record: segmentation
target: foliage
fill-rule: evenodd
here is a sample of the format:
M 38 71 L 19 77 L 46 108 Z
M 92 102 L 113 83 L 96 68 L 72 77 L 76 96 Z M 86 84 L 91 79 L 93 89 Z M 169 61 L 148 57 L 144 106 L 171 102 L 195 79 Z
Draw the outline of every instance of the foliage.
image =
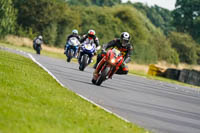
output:
M 15 22 L 16 18 L 15 16 L 16 12 L 15 9 L 13 7 L 12 0 L 0 0 L 0 37 L 6 36 L 5 35 L 13 32 L 15 27 L 16 21 Z
M 198 59 L 197 57 L 197 62 L 200 66 L 200 46 L 198 44 L 197 49 L 197 53 Z
M 65 42 L 65 35 L 67 31 L 66 26 L 70 27 L 71 26 L 76 26 L 79 21 L 76 14 L 68 8 L 67 4 L 61 1 L 49 0 L 30 0 L 28 1 L 17 1 L 16 0 L 15 5 L 18 10 L 19 14 L 18 15 L 18 24 L 22 26 L 24 29 L 28 28 L 32 29 L 34 33 L 41 34 L 45 37 L 44 38 L 45 43 L 58 45 L 66 43 Z
M 131 37 L 131 43 L 134 47 L 134 53 L 132 57 L 134 61 L 141 63 L 151 63 L 159 61 L 164 60 L 170 63 L 178 64 L 179 61 L 184 62 L 182 58 L 181 52 L 173 49 L 176 46 L 171 44 L 175 38 L 170 38 L 170 42 L 165 36 L 169 32 L 174 30 L 174 27 L 170 24 L 173 19 L 170 11 L 157 6 L 149 7 L 140 3 L 133 4 L 131 3 L 122 4 L 120 0 L 115 1 L 113 0 L 81 0 L 83 1 L 74 0 L 13 0 L 14 6 L 18 12 L 16 30 L 16 34 L 20 36 L 26 36 L 32 38 L 35 36 L 40 34 L 43 35 L 44 41 L 46 44 L 55 46 L 60 47 L 64 47 L 66 37 L 70 34 L 73 29 L 78 29 L 80 35 L 86 34 L 89 29 L 94 29 L 99 40 L 101 45 L 106 43 L 110 41 L 115 38 L 118 38 L 122 32 L 126 31 L 130 33 Z M 196 17 L 194 21 L 196 28 L 199 28 L 200 18 Z M 194 34 L 199 34 L 200 30 L 193 30 Z M 195 57 L 192 61 L 186 61 L 192 63 L 197 62 Z M 86 9 L 85 5 L 89 5 Z
M 168 40 L 167 39 L 162 33 L 158 34 L 157 34 L 155 38 L 152 38 L 152 43 L 150 44 L 154 45 L 156 52 L 157 52 L 158 60 L 164 60 L 168 62 L 169 63 L 177 65 L 179 64 L 179 56 L 177 52 L 171 47 L 171 42 Z
M 190 64 L 196 64 L 198 56 L 197 55 L 197 50 L 196 52 L 197 45 L 193 39 L 192 38 L 192 37 L 187 34 L 174 32 L 171 32 L 169 36 L 169 41 L 170 39 L 173 49 L 174 47 L 177 52 L 178 52 L 179 56 L 180 62 L 182 62 Z
M 200 1 L 198 0 L 177 0 L 176 3 L 176 8 L 173 12 L 174 21 L 173 22 L 174 26 L 176 26 L 178 32 L 182 32 L 186 33 L 186 32 L 190 34 L 193 38 L 199 42 L 200 42 L 200 26 L 199 28 L 200 20 Z
M 149 45 L 149 44 L 143 41 L 136 43 L 134 47 L 134 53 L 133 57 L 134 61 L 138 62 L 136 63 L 147 64 L 152 63 L 156 63 L 158 59 L 156 51 L 154 47 Z
M 152 6 L 153 7 L 148 7 L 148 6 L 141 3 L 134 3 L 133 6 L 140 11 L 149 18 L 152 23 L 157 27 L 161 28 L 164 32 L 166 34 L 168 34 L 169 31 L 174 30 L 176 29 L 172 26 L 171 22 L 172 24 L 173 17 L 170 11 L 166 9 L 160 7 L 156 5 Z
M 112 6 L 118 4 L 122 3 L 121 2 L 121 0 L 80 0 L 82 1 L 78 0 L 67 0 L 67 2 L 71 5 L 77 5 L 81 6 L 79 5 L 86 6 L 96 5 L 99 6 Z

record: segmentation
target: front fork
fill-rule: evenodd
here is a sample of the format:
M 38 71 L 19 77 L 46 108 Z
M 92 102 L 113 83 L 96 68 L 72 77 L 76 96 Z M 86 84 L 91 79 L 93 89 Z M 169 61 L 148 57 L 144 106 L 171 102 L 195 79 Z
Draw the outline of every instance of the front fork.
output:
M 98 63 L 97 67 L 94 72 L 93 75 L 93 79 L 96 80 L 97 80 L 99 76 L 99 72 L 104 70 L 105 67 L 110 67 L 111 70 L 110 70 L 108 74 L 108 78 L 111 78 L 112 79 L 113 74 L 116 73 L 119 68 L 118 66 L 116 67 L 117 66 L 112 66 L 109 64 L 105 64 L 107 63 L 105 58 L 107 57 L 103 57 L 103 59 Z
M 68 51 L 72 49 L 74 52 L 74 53 L 75 54 L 71 55 L 75 57 L 78 53 L 78 47 L 71 47 L 70 45 L 66 45 L 66 53 L 65 51 L 67 57 L 67 55 Z
M 106 60 L 106 56 L 104 56 L 100 62 L 98 64 L 93 74 L 93 79 L 96 80 L 97 80 L 99 76 L 99 72 L 104 70 L 105 67 L 110 67 L 111 71 L 109 71 L 108 76 L 108 78 L 112 78 L 113 74 L 117 71 L 116 67 L 111 66 L 110 64 L 105 64 L 107 63 Z

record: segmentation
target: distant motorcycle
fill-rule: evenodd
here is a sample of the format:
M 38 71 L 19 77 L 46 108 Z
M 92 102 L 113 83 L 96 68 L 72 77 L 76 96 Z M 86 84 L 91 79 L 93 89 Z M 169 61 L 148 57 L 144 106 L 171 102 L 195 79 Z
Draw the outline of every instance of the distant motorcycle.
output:
M 40 54 L 41 48 L 42 50 L 41 46 L 43 42 L 39 39 L 36 39 L 33 43 L 33 47 L 37 54 Z
M 98 64 L 95 71 L 97 71 L 97 75 L 93 75 L 92 83 L 97 85 L 99 86 L 106 80 L 110 78 L 112 78 L 112 76 L 116 73 L 120 66 L 123 62 L 124 59 L 120 51 L 114 48 L 109 50 L 108 50 L 106 54 L 104 55 L 102 59 Z
M 67 57 L 67 62 L 70 62 L 73 57 L 76 57 L 78 49 L 78 48 L 80 44 L 79 40 L 75 37 L 71 37 L 67 43 L 66 46 L 66 52 L 65 53 Z
M 84 71 L 84 70 L 86 67 L 87 66 L 91 63 L 92 58 L 94 55 L 96 51 L 100 49 L 100 46 L 96 48 L 96 46 L 93 42 L 92 44 L 90 43 L 83 43 L 81 47 L 80 53 L 81 59 L 79 63 L 79 70 Z

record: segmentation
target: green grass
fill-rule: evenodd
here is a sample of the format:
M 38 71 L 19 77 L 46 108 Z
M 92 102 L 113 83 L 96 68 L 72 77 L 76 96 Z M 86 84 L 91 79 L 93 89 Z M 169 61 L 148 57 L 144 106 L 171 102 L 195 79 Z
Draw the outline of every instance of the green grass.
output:
M 0 50 L 0 133 L 64 133 L 134 133 L 147 133 L 146 130 L 130 123 L 128 123 L 120 119 L 113 115 L 108 113 L 94 105 L 84 100 L 71 91 L 67 89 L 60 86 L 49 74 L 39 67 L 29 59 L 15 54 L 10 53 Z

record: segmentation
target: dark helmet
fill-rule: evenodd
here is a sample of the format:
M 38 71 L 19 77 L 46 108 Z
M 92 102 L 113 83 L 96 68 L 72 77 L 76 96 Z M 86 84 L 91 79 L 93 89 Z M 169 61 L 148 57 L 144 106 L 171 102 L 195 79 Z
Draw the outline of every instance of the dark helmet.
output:
M 122 46 L 126 46 L 128 43 L 130 39 L 130 36 L 128 32 L 122 32 L 120 38 L 120 40 L 122 44 Z

